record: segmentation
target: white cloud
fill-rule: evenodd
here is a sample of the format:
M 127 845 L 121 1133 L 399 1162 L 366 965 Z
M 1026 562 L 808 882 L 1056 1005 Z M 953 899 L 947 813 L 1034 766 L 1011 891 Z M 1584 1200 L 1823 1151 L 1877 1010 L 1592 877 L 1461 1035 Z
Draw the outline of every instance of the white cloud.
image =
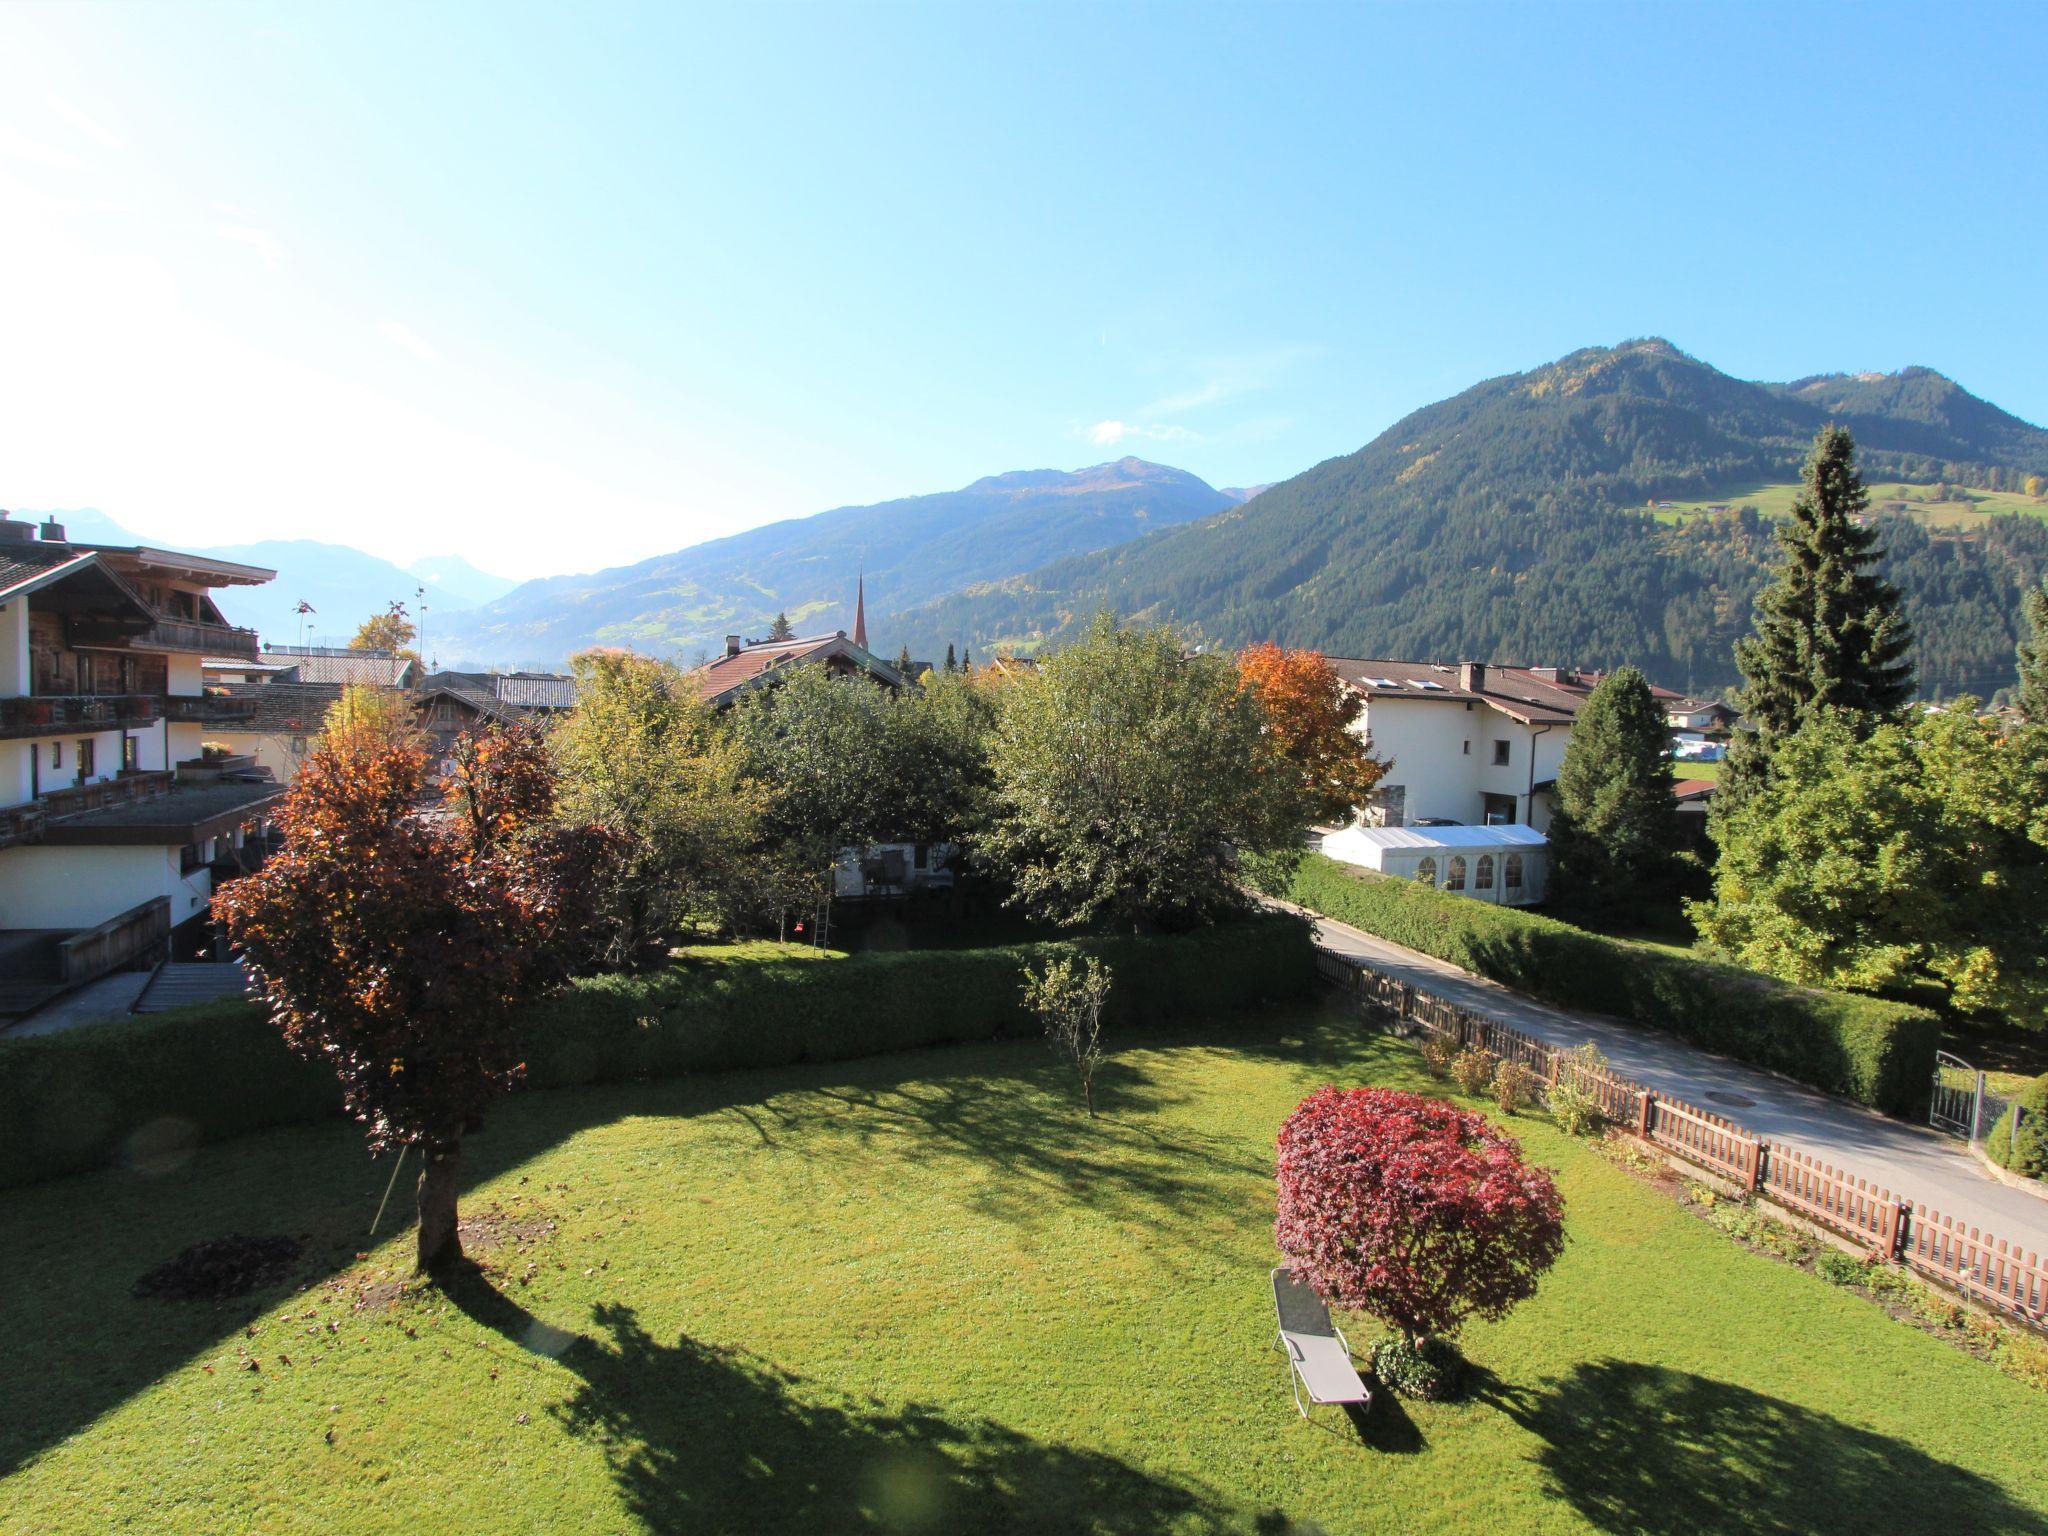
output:
M 1129 439 L 1157 441 L 1194 441 L 1200 435 L 1178 424 L 1137 423 L 1107 418 L 1083 430 L 1082 435 L 1096 446 L 1113 447 Z
M 215 234 L 221 238 L 246 247 L 253 252 L 265 270 L 276 271 L 283 265 L 284 253 L 282 245 L 270 231 L 254 225 L 230 223 L 215 225 Z
M 377 322 L 377 330 L 387 341 L 412 355 L 421 362 L 432 364 L 441 361 L 441 353 L 410 328 L 397 320 L 385 318 Z
M 121 136 L 87 113 L 67 98 L 53 91 L 46 98 L 52 111 L 75 129 L 109 149 L 119 150 L 125 148 L 125 141 Z

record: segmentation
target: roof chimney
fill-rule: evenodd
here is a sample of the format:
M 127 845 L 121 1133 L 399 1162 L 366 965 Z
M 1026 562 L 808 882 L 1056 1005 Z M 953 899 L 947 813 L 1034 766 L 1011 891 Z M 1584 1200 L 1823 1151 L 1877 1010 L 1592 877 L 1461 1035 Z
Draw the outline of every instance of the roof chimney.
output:
M 1486 669 L 1484 663 L 1472 662 L 1460 662 L 1458 670 L 1459 686 L 1463 691 L 1477 693 L 1484 691 Z
M 725 653 L 728 658 L 738 656 L 742 649 L 742 640 L 739 634 L 727 634 L 725 642 Z
M 40 536 L 43 541 L 57 543 L 65 542 L 67 537 L 65 526 L 52 518 L 44 521 L 40 530 Z
M 5 510 L 0 508 L 0 543 L 19 543 L 31 541 L 34 536 L 34 529 L 28 524 L 11 521 Z

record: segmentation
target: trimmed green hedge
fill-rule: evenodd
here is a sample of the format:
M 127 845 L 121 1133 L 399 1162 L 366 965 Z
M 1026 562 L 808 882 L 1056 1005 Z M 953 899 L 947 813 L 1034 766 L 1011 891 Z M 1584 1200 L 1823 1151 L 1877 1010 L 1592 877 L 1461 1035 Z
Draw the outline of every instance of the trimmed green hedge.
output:
M 837 961 L 776 962 L 587 979 L 535 1009 L 523 1029 L 528 1087 L 544 1088 L 848 1058 L 1037 1031 L 1021 1003 L 1021 970 L 1055 946 L 1028 944 L 989 949 L 868 954 Z M 339 1112 L 339 1092 L 330 1072 L 290 1054 L 255 1005 L 235 1001 L 0 1043 L 0 1188 L 119 1162 L 142 1166 L 202 1143 Z M 1308 929 L 1294 918 L 1259 918 L 1184 936 L 1082 940 L 1114 971 L 1108 1027 L 1155 1026 L 1238 1011 L 1268 999 L 1300 997 L 1314 984 Z
M 1939 1020 L 1925 1009 L 1861 995 L 1805 988 L 1711 961 L 1662 953 L 1610 939 L 1544 916 L 1444 893 L 1407 881 L 1349 869 L 1319 854 L 1308 856 L 1274 894 L 1407 947 L 1435 956 L 1554 1004 L 1617 1016 L 1669 1031 L 1703 1048 L 1767 1068 L 1893 1114 L 1911 1115 L 1925 1109 L 1940 1032 Z
M 2048 1074 L 2044 1074 L 2024 1086 L 1990 1131 L 1984 1143 L 1984 1151 L 1991 1161 L 2016 1173 L 2038 1179 L 2048 1179 Z M 2016 1114 L 2024 1110 L 2016 1136 L 2013 1123 Z

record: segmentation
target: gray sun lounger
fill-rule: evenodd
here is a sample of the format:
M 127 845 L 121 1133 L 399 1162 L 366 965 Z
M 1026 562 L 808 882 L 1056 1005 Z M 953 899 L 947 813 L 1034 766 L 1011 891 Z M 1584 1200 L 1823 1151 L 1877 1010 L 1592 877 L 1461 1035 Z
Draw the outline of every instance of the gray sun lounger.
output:
M 1349 1344 L 1334 1323 L 1324 1302 L 1285 1265 L 1270 1272 L 1278 1322 L 1278 1345 L 1289 1357 L 1290 1379 L 1298 1411 L 1307 1419 L 1311 1406 L 1335 1404 L 1370 1404 L 1370 1393 L 1352 1363 Z

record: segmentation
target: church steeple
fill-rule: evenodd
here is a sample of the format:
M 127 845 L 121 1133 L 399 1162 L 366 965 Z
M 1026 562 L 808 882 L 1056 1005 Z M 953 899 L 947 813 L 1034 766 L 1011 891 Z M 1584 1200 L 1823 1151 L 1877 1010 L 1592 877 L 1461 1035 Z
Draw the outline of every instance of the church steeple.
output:
M 853 642 L 865 649 L 867 645 L 867 637 L 864 612 L 864 572 L 857 577 L 857 596 L 852 638 Z

